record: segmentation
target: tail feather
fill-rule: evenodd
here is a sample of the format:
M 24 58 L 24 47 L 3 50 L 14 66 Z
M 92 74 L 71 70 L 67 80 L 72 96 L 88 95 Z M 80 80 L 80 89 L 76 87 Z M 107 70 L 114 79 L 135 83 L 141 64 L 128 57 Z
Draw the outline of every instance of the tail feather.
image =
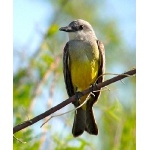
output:
M 88 106 L 86 110 L 86 128 L 85 129 L 89 134 L 98 135 L 98 129 L 97 125 L 95 121 L 94 114 L 92 109 L 93 108 Z
M 78 108 L 75 112 L 74 121 L 72 131 L 73 136 L 76 137 L 80 135 L 84 132 L 85 128 L 86 118 L 86 111 L 81 108 Z
M 98 135 L 98 128 L 95 120 L 94 113 L 92 108 L 97 99 L 94 97 L 96 96 L 90 95 L 88 100 L 86 104 L 85 105 L 87 106 L 83 106 L 79 108 L 75 111 L 74 121 L 72 131 L 73 136 L 76 137 L 80 135 L 85 131 L 86 131 L 90 134 L 94 135 Z M 76 107 L 79 105 L 74 106 Z
M 92 108 L 94 103 L 95 103 L 95 96 L 91 95 L 89 100 L 87 101 L 86 108 L 86 128 L 85 129 L 89 134 L 98 135 L 98 128 L 95 120 L 94 113 Z

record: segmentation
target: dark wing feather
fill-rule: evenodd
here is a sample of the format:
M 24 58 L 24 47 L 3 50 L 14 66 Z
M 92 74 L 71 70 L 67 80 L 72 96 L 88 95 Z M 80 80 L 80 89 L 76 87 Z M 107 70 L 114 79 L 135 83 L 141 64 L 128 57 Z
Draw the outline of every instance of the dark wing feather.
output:
M 71 75 L 69 67 L 69 47 L 68 42 L 64 48 L 63 57 L 63 70 L 65 83 L 67 92 L 69 96 L 70 97 L 74 95 L 75 94 L 71 78 Z
M 100 75 L 104 74 L 105 70 L 105 51 L 103 43 L 98 40 L 97 39 L 97 43 L 99 51 L 100 63 L 98 73 L 98 79 L 96 83 L 98 84 L 99 83 L 103 82 L 104 77 Z M 94 100 L 95 99 L 93 104 L 96 102 L 99 96 L 101 91 L 99 89 L 99 92 L 93 92 L 93 93 L 95 96 Z
M 101 60 L 99 68 L 98 76 L 102 75 L 103 73 L 104 75 L 105 69 L 105 51 L 103 43 L 98 40 L 97 41 L 98 48 L 99 50 L 100 60 Z M 102 76 L 98 79 L 97 83 L 99 83 L 103 82 L 104 77 Z

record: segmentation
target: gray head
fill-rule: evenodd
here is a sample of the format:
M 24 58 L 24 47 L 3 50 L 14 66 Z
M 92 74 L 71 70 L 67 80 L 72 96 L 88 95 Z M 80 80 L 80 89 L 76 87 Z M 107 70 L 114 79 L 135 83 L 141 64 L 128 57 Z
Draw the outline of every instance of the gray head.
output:
M 86 21 L 81 19 L 77 19 L 77 20 L 72 21 L 69 25 L 65 27 L 62 27 L 58 30 L 68 32 L 69 36 L 69 39 L 72 40 L 86 40 L 97 39 L 93 29 L 91 25 Z

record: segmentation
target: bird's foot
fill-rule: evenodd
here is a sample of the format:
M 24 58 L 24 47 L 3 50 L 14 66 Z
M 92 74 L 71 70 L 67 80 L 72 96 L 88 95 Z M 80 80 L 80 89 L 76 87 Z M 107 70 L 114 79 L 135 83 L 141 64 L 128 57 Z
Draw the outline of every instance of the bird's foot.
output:
M 84 96 L 83 95 L 83 93 L 79 91 L 75 93 L 75 98 L 76 100 L 72 103 L 77 107 L 79 104 L 80 97 Z
M 92 85 L 91 83 L 92 92 L 96 91 L 97 89 L 98 91 L 97 83 L 93 83 Z M 95 88 L 96 86 L 96 90 Z
M 84 96 L 83 95 L 83 93 L 79 91 L 75 93 L 76 100 L 80 100 L 80 97 Z

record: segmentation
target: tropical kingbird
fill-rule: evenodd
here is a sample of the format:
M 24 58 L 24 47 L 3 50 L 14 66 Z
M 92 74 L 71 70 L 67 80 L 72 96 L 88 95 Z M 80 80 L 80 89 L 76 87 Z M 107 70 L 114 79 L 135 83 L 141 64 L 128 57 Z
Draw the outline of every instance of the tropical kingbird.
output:
M 98 40 L 92 27 L 88 22 L 81 19 L 79 19 L 72 21 L 67 27 L 62 27 L 58 30 L 68 32 L 69 36 L 69 41 L 66 43 L 63 54 L 63 68 L 64 78 L 68 95 L 70 97 L 74 95 L 80 91 L 82 91 L 86 89 L 95 84 L 101 83 L 103 81 L 103 77 L 102 74 L 104 73 L 105 65 L 105 52 L 103 43 Z M 73 103 L 75 107 L 77 107 L 82 104 L 86 99 L 88 101 L 81 107 L 76 110 L 75 113 L 74 121 L 72 131 L 73 136 L 76 137 L 80 135 L 84 132 L 84 130 L 88 132 L 90 134 L 97 135 L 98 133 L 98 129 L 97 125 L 95 121 L 94 114 L 92 108 L 94 104 L 97 100 L 100 94 L 100 90 L 91 93 L 82 97 L 78 100 L 77 100 Z

